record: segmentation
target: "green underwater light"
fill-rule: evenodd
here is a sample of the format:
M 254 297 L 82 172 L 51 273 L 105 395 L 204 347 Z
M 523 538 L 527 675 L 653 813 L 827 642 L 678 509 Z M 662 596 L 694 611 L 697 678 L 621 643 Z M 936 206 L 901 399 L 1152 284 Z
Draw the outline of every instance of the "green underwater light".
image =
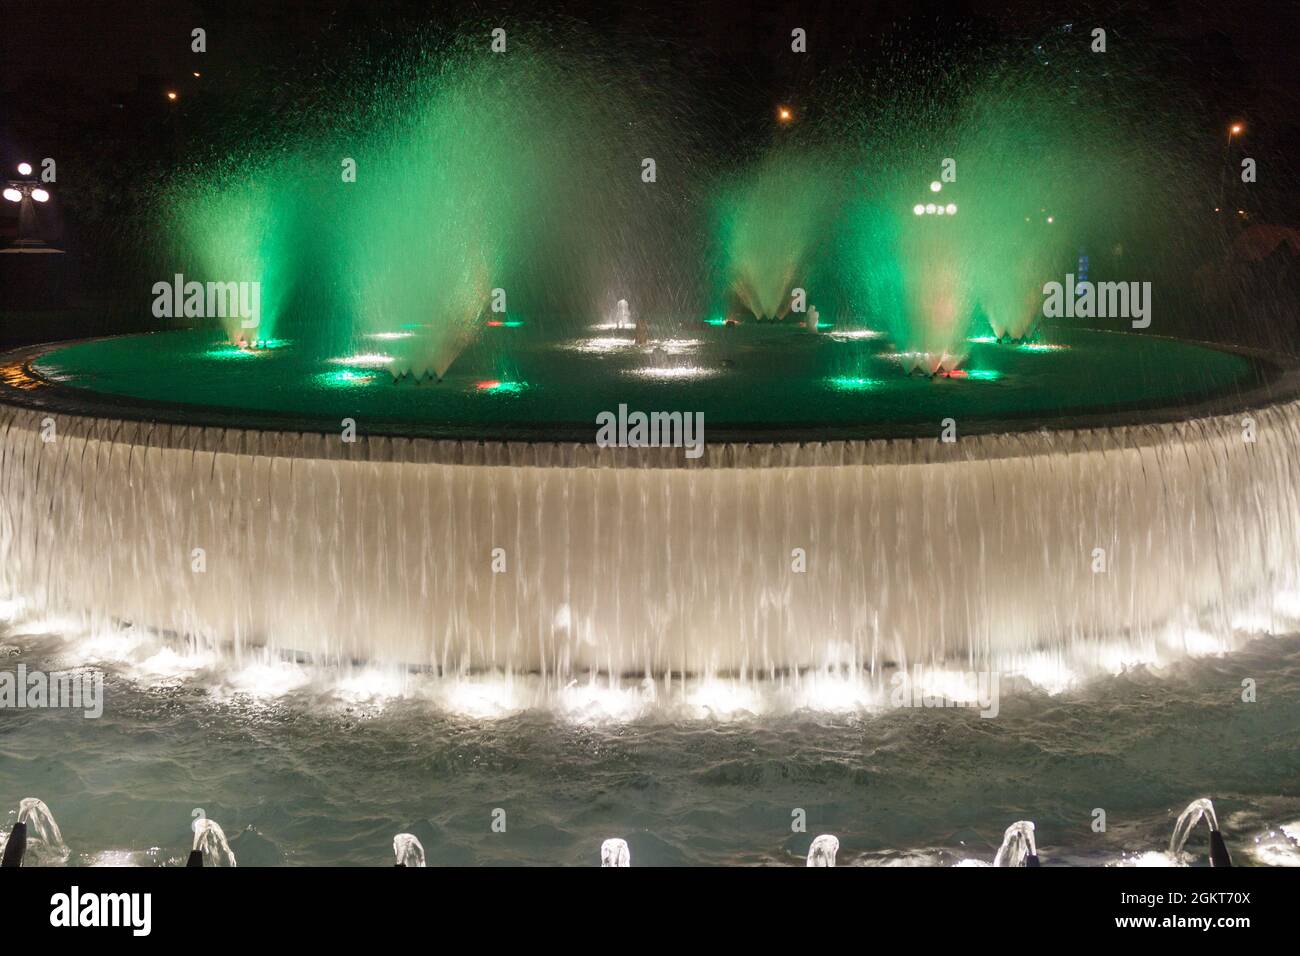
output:
M 847 392 L 870 390 L 883 384 L 878 380 L 863 377 L 845 376 L 827 378 L 827 386 L 833 390 Z
M 324 373 L 317 376 L 317 380 L 324 386 L 332 388 L 353 388 L 365 385 L 374 381 L 376 376 L 370 372 L 351 369 L 343 369 Z
M 207 349 L 203 353 L 204 360 L 224 361 L 254 358 L 257 354 L 256 350 L 247 349 L 225 343 Z
M 258 340 L 253 346 L 236 345 L 226 342 L 219 343 L 207 349 L 202 353 L 205 359 L 220 361 L 252 358 L 269 351 L 281 348 L 287 345 L 288 341 L 283 339 Z

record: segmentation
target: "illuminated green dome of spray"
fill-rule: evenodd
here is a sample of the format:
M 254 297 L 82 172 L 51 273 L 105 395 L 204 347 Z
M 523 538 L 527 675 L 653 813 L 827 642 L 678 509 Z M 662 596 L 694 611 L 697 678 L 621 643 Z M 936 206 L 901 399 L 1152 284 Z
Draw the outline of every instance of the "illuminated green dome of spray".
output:
M 626 301 L 633 317 L 670 332 L 718 312 L 769 320 L 788 317 L 793 289 L 802 287 L 822 315 L 883 330 L 922 369 L 951 368 L 964 360 L 972 333 L 1021 338 L 1034 333 L 1047 281 L 1061 281 L 1089 253 L 1095 279 L 1174 274 L 1205 253 L 1205 242 L 1189 224 L 1169 222 L 1188 194 L 1204 188 L 1185 152 L 1153 118 L 1161 105 L 1117 108 L 1113 90 L 1133 86 L 1086 54 L 1043 61 L 1023 54 L 970 60 L 961 70 L 928 63 L 879 66 L 874 80 L 838 75 L 820 83 L 821 113 L 723 171 L 690 141 L 707 130 L 668 85 L 645 82 L 631 59 L 555 29 L 511 36 L 508 53 L 490 53 L 485 29 L 399 58 L 376 82 L 357 84 L 340 102 L 176 178 L 165 192 L 162 220 L 177 272 L 202 280 L 261 282 L 262 318 L 255 334 L 226 319 L 231 340 L 281 341 L 324 352 L 384 350 L 392 373 L 441 376 L 483 329 L 494 306 L 535 329 L 560 334 L 604 320 Z M 356 161 L 355 182 L 341 176 L 344 160 Z M 658 177 L 643 177 L 646 158 L 656 161 Z
M 839 221 L 837 261 L 850 311 L 887 329 L 900 350 L 915 354 L 916 364 L 930 368 L 953 367 L 965 356 L 972 331 L 1019 339 L 1032 334 L 1041 315 L 1045 282 L 1062 282 L 1085 254 L 1093 264 L 1091 279 L 1185 275 L 1206 252 L 1201 227 L 1169 228 L 1169 217 L 1186 214 L 1188 197 L 1206 192 L 1196 164 L 1158 122 L 1157 105 L 1147 111 L 1140 87 L 1077 54 L 1052 65 L 1027 56 L 947 73 L 927 70 L 908 82 L 851 90 L 822 126 L 838 130 L 855 187 Z M 1109 94 L 1117 84 L 1144 106 L 1117 110 Z M 1088 82 L 1088 74 L 1099 74 L 1106 82 Z
M 826 156 L 790 147 L 776 147 L 761 157 L 721 193 L 719 228 L 724 257 L 724 280 L 726 287 L 756 319 L 783 318 L 791 308 L 791 290 L 800 285 L 828 250 L 844 180 L 841 170 Z
M 162 202 L 162 222 L 180 271 L 200 281 L 258 281 L 264 286 L 261 325 L 252 335 L 231 318 L 224 323 L 231 341 L 266 342 L 289 336 L 298 347 L 327 351 L 350 347 L 373 351 L 374 338 L 383 341 L 393 374 L 442 375 L 495 309 L 539 323 L 558 316 L 561 324 L 582 321 L 629 298 L 637 314 L 678 321 L 708 299 L 692 228 L 683 229 L 683 207 L 700 181 L 666 121 L 644 112 L 656 94 L 639 86 L 635 75 L 594 55 L 565 53 L 560 35 L 530 43 L 521 30 L 503 55 L 490 52 L 485 32 L 413 54 L 372 89 L 355 94 L 363 110 L 352 116 L 320 115 L 299 135 L 268 136 L 257 145 L 195 168 L 171 184 Z M 641 178 L 644 155 L 668 163 L 679 185 L 668 189 Z M 355 164 L 355 180 L 344 179 L 345 160 Z

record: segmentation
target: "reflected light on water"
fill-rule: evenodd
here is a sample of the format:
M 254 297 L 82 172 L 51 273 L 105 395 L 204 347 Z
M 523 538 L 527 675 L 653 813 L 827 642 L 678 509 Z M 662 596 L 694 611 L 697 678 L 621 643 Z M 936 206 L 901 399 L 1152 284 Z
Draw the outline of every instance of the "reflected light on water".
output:
M 677 366 L 675 367 L 648 367 L 632 370 L 631 374 L 646 378 L 668 380 L 700 379 L 710 377 L 717 373 L 713 369 L 690 366 Z

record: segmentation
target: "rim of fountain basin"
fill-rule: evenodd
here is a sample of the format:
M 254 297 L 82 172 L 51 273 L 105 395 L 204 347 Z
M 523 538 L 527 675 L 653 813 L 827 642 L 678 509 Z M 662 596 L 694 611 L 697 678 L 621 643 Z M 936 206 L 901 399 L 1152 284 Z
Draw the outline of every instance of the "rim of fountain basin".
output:
M 45 415 L 56 415 L 60 434 L 141 446 L 201 452 L 357 462 L 565 468 L 725 468 L 936 464 L 1151 446 L 1187 436 L 1208 420 L 1290 404 L 1300 418 L 1300 357 L 1239 346 L 1166 336 L 1151 337 L 1209 348 L 1250 359 L 1269 373 L 1264 381 L 1246 390 L 1232 390 L 1194 402 L 1081 412 L 1064 418 L 1035 413 L 995 420 L 974 418 L 959 429 L 962 440 L 947 443 L 937 440 L 937 426 L 891 426 L 892 433 L 852 436 L 853 429 L 838 426 L 822 429 L 835 435 L 790 437 L 789 430 L 709 429 L 702 458 L 686 459 L 681 448 L 597 447 L 594 425 L 507 426 L 476 434 L 472 425 L 412 432 L 392 423 L 357 433 L 355 442 L 342 443 L 338 432 L 305 428 L 302 416 L 132 398 L 68 385 L 46 378 L 32 364 L 48 353 L 70 345 L 164 333 L 154 332 L 51 342 L 0 352 L 0 405 L 29 412 L 35 428 Z M 1149 426 L 1169 426 L 1157 434 Z

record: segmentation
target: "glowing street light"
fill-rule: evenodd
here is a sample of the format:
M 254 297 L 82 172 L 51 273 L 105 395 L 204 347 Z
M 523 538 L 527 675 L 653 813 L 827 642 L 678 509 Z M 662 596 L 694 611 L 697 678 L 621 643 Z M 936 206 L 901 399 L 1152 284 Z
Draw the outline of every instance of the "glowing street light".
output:
M 1223 159 L 1223 168 L 1221 176 L 1220 201 L 1221 206 L 1226 204 L 1226 191 L 1227 169 L 1230 159 L 1233 139 L 1244 131 L 1244 123 L 1239 121 L 1229 124 Z
M 777 117 L 780 122 L 785 123 L 791 122 L 793 118 L 793 112 L 788 106 L 780 106 L 777 111 Z
M 168 91 L 166 94 L 166 98 L 170 101 L 175 101 L 178 99 L 178 95 L 176 91 Z
M 31 164 L 25 161 L 17 164 L 16 168 L 19 178 L 9 180 L 2 194 L 6 201 L 19 204 L 19 220 L 16 244 L 22 246 L 41 245 L 40 240 L 27 238 L 35 226 L 35 204 L 43 204 L 49 201 L 50 193 L 42 187 L 37 180 L 31 178 L 33 168 Z

